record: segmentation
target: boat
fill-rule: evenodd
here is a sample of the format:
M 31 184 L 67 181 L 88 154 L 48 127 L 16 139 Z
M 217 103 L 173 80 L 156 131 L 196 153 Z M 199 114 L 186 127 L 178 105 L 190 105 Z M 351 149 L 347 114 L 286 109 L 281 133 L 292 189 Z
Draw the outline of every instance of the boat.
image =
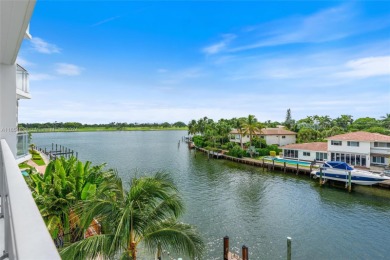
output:
M 378 174 L 363 170 L 355 169 L 351 166 L 344 162 L 338 161 L 328 161 L 323 163 L 323 164 L 320 168 L 313 171 L 310 173 L 316 178 L 320 176 L 320 172 L 322 169 L 322 177 L 325 181 L 326 179 L 344 182 L 348 182 L 349 172 L 351 172 L 351 184 L 367 185 L 371 185 L 383 182 L 383 181 L 390 180 L 390 177 L 383 174 Z

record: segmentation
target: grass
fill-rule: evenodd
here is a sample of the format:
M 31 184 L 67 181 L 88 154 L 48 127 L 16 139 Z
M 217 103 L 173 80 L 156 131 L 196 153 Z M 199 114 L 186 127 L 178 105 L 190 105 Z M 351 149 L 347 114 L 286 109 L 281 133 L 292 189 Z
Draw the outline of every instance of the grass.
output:
M 19 166 L 20 169 L 31 168 L 31 166 L 24 162 L 22 163 L 20 163 Z
M 33 150 L 34 151 L 30 151 L 30 152 L 32 155 L 32 161 L 34 161 L 38 166 L 42 166 L 46 164 L 45 163 L 41 156 L 38 152 Z

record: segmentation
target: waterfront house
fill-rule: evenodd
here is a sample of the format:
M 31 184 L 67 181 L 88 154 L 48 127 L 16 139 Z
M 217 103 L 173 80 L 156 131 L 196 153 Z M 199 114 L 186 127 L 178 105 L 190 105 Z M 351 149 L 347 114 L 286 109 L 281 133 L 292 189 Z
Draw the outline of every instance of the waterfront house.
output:
M 17 163 L 29 158 L 26 133 L 18 133 L 18 103 L 20 99 L 31 98 L 29 91 L 28 73 L 25 69 L 15 63 L 23 38 L 31 38 L 28 28 L 36 0 L 19 0 L 17 1 L 0 1 L 0 129 L 0 183 L 1 207 L 0 230 L 0 259 L 60 259 L 59 255 L 27 185 L 22 176 Z
M 279 128 L 265 128 L 261 129 L 261 132 L 255 132 L 255 136 L 265 139 L 267 145 L 276 145 L 281 146 L 289 144 L 296 143 L 296 137 L 297 133 L 287 130 L 282 127 L 277 127 Z M 240 139 L 241 133 L 236 129 L 235 129 L 230 132 L 230 141 L 233 142 L 240 143 Z M 243 135 L 242 140 L 243 143 L 246 143 L 250 141 L 249 134 L 245 134 L 247 135 Z
M 370 168 L 371 167 L 384 167 L 390 164 L 390 136 L 377 133 L 372 133 L 360 131 L 337 135 L 327 138 L 327 142 L 321 143 L 292 144 L 281 147 L 283 156 L 283 157 L 301 160 L 311 161 L 315 159 L 318 161 L 330 160 L 335 161 L 342 161 L 354 166 Z
M 360 131 L 359 132 L 355 132 L 337 135 L 327 138 L 328 142 L 328 153 L 330 160 L 342 161 L 355 166 L 369 167 L 372 166 L 382 166 L 389 165 L 390 147 L 390 136 L 377 133 L 372 133 Z
M 313 161 L 315 160 L 319 162 L 328 160 L 328 153 L 327 155 L 328 146 L 327 142 L 314 142 L 312 143 L 306 143 L 292 144 L 286 145 L 282 147 L 282 154 L 284 158 L 295 159 L 309 161 Z

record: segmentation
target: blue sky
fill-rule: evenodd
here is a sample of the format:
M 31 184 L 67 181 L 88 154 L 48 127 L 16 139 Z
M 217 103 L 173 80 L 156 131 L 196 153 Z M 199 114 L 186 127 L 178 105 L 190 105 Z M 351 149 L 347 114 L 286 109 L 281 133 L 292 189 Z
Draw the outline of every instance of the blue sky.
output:
M 34 98 L 20 101 L 19 122 L 75 121 L 85 123 L 132 122 L 169 122 L 184 121 L 205 116 L 213 119 L 239 117 L 254 114 L 261 121 L 272 120 L 283 121 L 289 107 L 295 120 L 311 115 L 328 115 L 333 118 L 343 114 L 351 114 L 355 119 L 368 116 L 377 118 L 390 112 L 390 2 L 295 1 L 225 1 L 202 1 L 198 2 L 178 1 L 141 2 L 123 1 L 68 1 L 60 2 L 37 1 L 29 29 L 34 39 L 24 41 L 17 60 L 30 72 L 30 90 Z

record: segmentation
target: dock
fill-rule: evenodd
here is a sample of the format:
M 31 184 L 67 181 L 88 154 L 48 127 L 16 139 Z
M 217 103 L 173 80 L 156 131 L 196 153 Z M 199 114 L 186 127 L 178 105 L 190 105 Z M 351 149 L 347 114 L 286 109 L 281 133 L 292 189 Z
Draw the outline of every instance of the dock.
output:
M 196 148 L 196 150 L 207 154 L 209 158 L 222 159 L 259 167 L 269 170 L 277 170 L 285 172 L 283 173 L 290 172 L 297 174 L 306 174 L 310 176 L 311 171 L 319 167 L 311 164 L 309 168 L 298 164 L 294 165 L 293 164 L 281 163 L 273 161 L 265 160 L 266 159 L 259 160 L 251 158 L 239 158 L 231 156 L 221 153 L 210 151 L 203 148 Z

